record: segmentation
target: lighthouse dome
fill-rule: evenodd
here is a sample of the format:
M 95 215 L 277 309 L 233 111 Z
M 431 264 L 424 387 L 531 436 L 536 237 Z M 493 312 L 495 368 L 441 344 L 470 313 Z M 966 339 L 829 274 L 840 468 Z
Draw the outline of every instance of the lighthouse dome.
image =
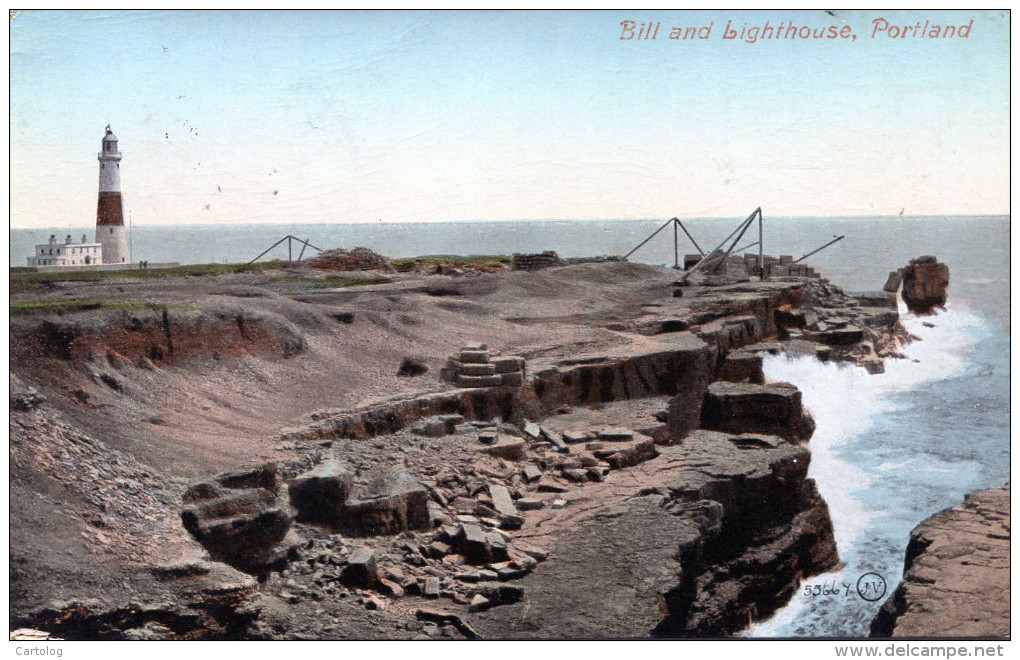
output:
M 113 133 L 111 128 L 108 124 L 105 129 L 105 135 L 102 142 L 118 142 L 117 137 Z

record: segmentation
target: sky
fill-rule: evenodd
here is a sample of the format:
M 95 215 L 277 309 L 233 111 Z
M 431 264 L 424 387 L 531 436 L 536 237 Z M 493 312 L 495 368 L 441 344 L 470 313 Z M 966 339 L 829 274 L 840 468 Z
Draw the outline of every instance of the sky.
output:
M 124 209 L 134 224 L 261 223 L 724 217 L 744 216 L 759 206 L 770 216 L 1009 213 L 1009 12 L 969 11 L 591 11 L 537 12 L 41 11 L 19 11 L 10 23 L 10 227 L 94 226 L 98 178 L 97 154 L 107 123 L 119 138 Z M 764 27 L 769 25 L 848 33 L 848 38 L 725 39 L 734 29 Z M 967 37 L 934 38 L 898 28 L 918 25 L 970 25 Z M 696 28 L 705 39 L 669 40 L 671 27 Z M 659 25 L 654 39 L 637 39 L 641 24 Z M 873 34 L 879 18 L 894 28 Z

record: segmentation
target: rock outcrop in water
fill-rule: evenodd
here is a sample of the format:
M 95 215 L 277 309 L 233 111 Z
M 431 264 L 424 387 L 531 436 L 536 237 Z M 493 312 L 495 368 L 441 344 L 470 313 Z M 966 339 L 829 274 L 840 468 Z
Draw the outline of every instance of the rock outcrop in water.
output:
M 912 529 L 906 553 L 903 580 L 872 622 L 870 637 L 982 637 L 1008 638 L 1010 634 L 1010 484 L 1001 487 L 969 494 L 962 505 L 941 511 Z
M 947 299 L 947 291 L 949 283 L 949 269 L 946 264 L 938 263 L 937 258 L 933 256 L 923 256 L 912 260 L 903 270 L 901 297 L 910 311 L 916 314 L 929 314 L 937 307 L 943 307 Z

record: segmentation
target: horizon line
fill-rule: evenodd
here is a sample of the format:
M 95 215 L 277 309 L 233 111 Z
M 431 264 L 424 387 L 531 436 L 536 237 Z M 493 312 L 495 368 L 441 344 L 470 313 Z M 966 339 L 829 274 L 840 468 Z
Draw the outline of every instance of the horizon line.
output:
M 379 224 L 384 225 L 407 224 L 449 224 L 494 223 L 573 222 L 642 222 L 667 221 L 673 218 L 684 220 L 735 220 L 745 216 L 682 216 L 675 215 L 668 217 L 664 216 L 636 218 L 539 218 L 493 219 L 429 220 L 395 220 L 285 221 L 270 222 L 262 221 L 192 222 L 172 222 L 138 223 L 138 227 L 193 227 L 234 225 L 238 226 L 307 225 L 356 225 Z M 855 214 L 809 215 L 764 214 L 765 219 L 776 218 L 795 220 L 839 219 L 887 219 L 894 220 L 910 218 L 956 218 L 1011 217 L 1009 212 L 989 213 L 921 214 Z M 85 225 L 74 225 L 31 227 L 19 227 L 9 226 L 9 231 L 28 231 L 56 229 L 62 230 L 75 228 L 84 229 L 95 228 L 94 223 Z

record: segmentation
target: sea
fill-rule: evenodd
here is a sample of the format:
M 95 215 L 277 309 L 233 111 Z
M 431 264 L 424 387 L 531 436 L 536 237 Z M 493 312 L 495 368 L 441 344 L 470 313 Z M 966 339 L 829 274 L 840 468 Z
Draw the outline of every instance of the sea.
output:
M 919 340 L 905 347 L 906 359 L 889 360 L 884 374 L 870 375 L 861 368 L 801 358 L 769 357 L 764 364 L 768 378 L 796 383 L 816 420 L 810 471 L 830 509 L 841 563 L 839 570 L 807 579 L 787 607 L 742 634 L 748 637 L 860 638 L 867 635 L 870 621 L 900 581 L 909 533 L 915 525 L 942 509 L 959 504 L 967 493 L 1009 482 L 1010 216 L 767 217 L 763 221 L 764 253 L 800 257 L 837 238 L 844 237 L 807 260 L 834 283 L 848 291 L 879 291 L 890 272 L 921 255 L 935 255 L 951 269 L 947 309 L 919 319 L 901 307 L 902 321 Z M 658 229 L 662 230 L 629 257 L 631 261 L 666 265 L 697 251 L 684 233 L 662 220 L 573 220 L 501 222 L 133 226 L 129 237 L 134 261 L 197 263 L 248 262 L 289 234 L 309 242 L 305 258 L 319 249 L 366 247 L 390 257 L 433 255 L 484 255 L 554 251 L 567 258 L 627 254 Z M 683 225 L 706 253 L 720 243 L 744 218 L 683 218 Z M 35 243 L 44 243 L 50 234 L 80 236 L 90 230 L 66 228 L 11 230 L 10 265 L 23 266 Z M 262 259 L 288 259 L 286 241 L 269 251 Z M 758 241 L 756 224 L 737 247 Z M 292 258 L 298 258 L 302 245 L 293 242 Z

